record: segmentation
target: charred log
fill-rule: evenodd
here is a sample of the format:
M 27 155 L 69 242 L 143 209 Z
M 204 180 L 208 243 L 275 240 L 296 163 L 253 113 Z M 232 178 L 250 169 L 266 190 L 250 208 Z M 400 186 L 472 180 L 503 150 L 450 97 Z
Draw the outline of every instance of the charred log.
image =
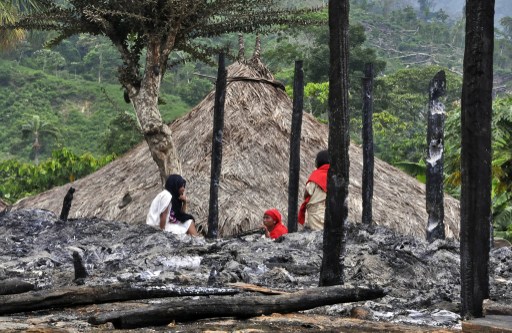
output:
M 492 161 L 491 136 L 493 69 L 494 25 L 494 0 L 486 1 L 466 0 L 466 29 L 463 71 L 464 71 L 461 104 L 461 207 L 460 240 L 461 274 L 461 314 L 462 318 L 479 317 L 483 315 L 482 302 L 489 297 L 489 262 L 491 219 L 491 169 Z
M 380 288 L 350 288 L 339 286 L 308 289 L 289 294 L 269 296 L 223 297 L 215 297 L 196 300 L 178 300 L 158 306 L 149 306 L 144 308 L 103 314 L 91 317 L 89 323 L 96 325 L 112 322 L 115 328 L 133 328 L 160 325 L 165 325 L 173 321 L 186 321 L 217 317 L 232 317 L 245 318 L 276 313 L 288 313 L 310 309 L 316 307 L 341 303 L 361 301 L 379 298 L 385 296 L 384 290 Z
M 6 279 L 8 280 L 4 280 L 0 281 L 0 295 L 6 295 L 23 293 L 29 291 L 34 290 L 35 286 L 31 283 L 24 281 L 16 279 Z
M 208 229 L 207 238 L 213 239 L 218 237 L 218 191 L 220 184 L 220 180 L 222 160 L 222 141 L 224 126 L 224 109 L 226 92 L 227 72 L 225 66 L 225 55 L 220 52 L 219 57 L 218 71 L 215 94 L 212 145 L 211 170 L 210 195 L 208 221 Z
M 83 284 L 85 279 L 88 275 L 87 271 L 80 256 L 78 252 L 74 251 L 72 255 L 75 274 L 75 278 L 74 279 L 75 283 L 79 284 Z
M 70 211 L 73 198 L 73 195 L 75 191 L 74 187 L 70 187 L 67 193 L 64 198 L 63 203 L 62 209 L 60 215 L 60 220 L 65 221 L 67 221 L 68 217 Z
M 374 155 L 373 132 L 372 124 L 373 114 L 373 83 L 374 73 L 373 64 L 369 63 L 365 64 L 364 77 L 362 81 L 363 99 L 363 127 L 362 131 L 363 147 L 363 167 L 362 190 L 362 223 L 368 224 L 372 224 L 372 205 L 373 193 L 374 171 Z
M 70 287 L 57 290 L 43 291 L 38 291 L 21 294 L 0 296 L 0 315 L 45 309 L 70 307 L 82 305 L 106 303 L 122 301 L 169 297 L 196 296 L 225 295 L 231 295 L 239 293 L 237 289 L 227 288 L 182 287 L 140 287 L 125 285 L 112 285 L 108 286 L 85 286 Z
M 501 315 L 512 316 L 512 305 L 508 304 L 500 303 L 487 299 L 483 301 L 483 308 L 484 314 L 485 316 L 490 315 Z
M 443 183 L 444 177 L 443 173 L 444 167 L 443 155 L 444 151 L 444 136 L 445 106 L 439 101 L 439 97 L 446 95 L 446 79 L 444 71 L 439 71 L 430 82 L 429 91 L 429 99 L 428 118 L 427 135 L 426 184 L 426 210 L 428 214 L 428 220 L 426 236 L 427 240 L 431 242 L 437 239 L 445 239 L 444 213 L 444 192 Z
M 303 68 L 303 61 L 296 61 L 295 66 L 293 100 L 292 120 L 290 140 L 289 180 L 288 191 L 288 232 L 297 232 L 298 214 L 298 199 L 300 172 L 300 141 L 302 124 L 303 104 L 304 89 Z
M 329 125 L 328 146 L 330 165 L 328 173 L 326 207 L 324 228 L 323 253 L 319 282 L 319 286 L 328 286 L 343 284 L 344 261 L 343 256 L 345 249 L 345 233 L 348 215 L 349 165 L 349 147 L 350 143 L 349 128 L 348 86 L 349 22 L 349 0 L 329 0 L 329 40 L 330 58 L 329 81 Z

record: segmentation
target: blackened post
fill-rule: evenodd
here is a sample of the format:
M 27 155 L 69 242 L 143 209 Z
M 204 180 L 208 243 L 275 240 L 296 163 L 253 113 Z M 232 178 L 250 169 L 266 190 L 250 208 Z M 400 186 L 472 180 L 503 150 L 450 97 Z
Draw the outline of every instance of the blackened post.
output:
M 367 63 L 364 70 L 364 76 L 362 80 L 363 104 L 363 126 L 362 130 L 363 150 L 362 198 L 362 223 L 367 224 L 372 224 L 372 205 L 374 176 L 374 155 L 373 132 L 372 124 L 373 118 L 373 83 L 374 73 L 373 64 Z
M 483 316 L 483 300 L 489 298 L 489 266 L 491 207 L 491 137 L 494 33 L 494 11 L 495 1 L 466 0 L 466 24 L 465 47 L 463 69 L 463 83 L 461 105 L 461 208 L 460 239 L 461 273 L 461 317 L 466 318 Z
M 300 143 L 302 122 L 304 89 L 303 70 L 303 63 L 300 59 L 295 62 L 294 84 L 293 93 L 293 105 L 290 144 L 289 176 L 288 197 L 288 229 L 290 233 L 297 232 L 299 183 L 300 175 Z
M 71 206 L 73 198 L 73 193 L 74 195 L 75 189 L 71 186 L 68 190 L 68 191 L 63 200 L 63 204 L 62 209 L 60 215 L 60 220 L 65 221 L 67 221 Z
M 426 186 L 426 209 L 428 216 L 426 235 L 427 241 L 432 242 L 437 239 L 445 239 L 444 210 L 444 192 L 443 183 L 444 177 L 443 173 L 444 167 L 444 161 L 443 157 L 444 149 L 444 134 L 445 112 L 445 105 L 438 99 L 446 94 L 446 79 L 444 71 L 439 71 L 430 82 L 429 89 L 428 119 L 427 130 Z
M 227 76 L 227 72 L 225 68 L 225 58 L 224 53 L 219 53 L 219 60 L 215 94 L 214 109 L 212 143 L 211 176 L 210 193 L 207 238 L 218 238 L 218 192 L 220 180 L 222 157 L 222 142 L 224 123 L 224 110 Z
M 75 274 L 75 280 L 74 278 L 75 283 L 79 284 L 83 284 L 85 279 L 88 275 L 87 271 L 84 265 L 81 257 L 78 252 L 74 251 L 72 255 Z
M 343 284 L 343 277 L 344 265 L 343 256 L 345 249 L 345 233 L 348 214 L 349 162 L 349 146 L 350 142 L 349 131 L 348 85 L 349 27 L 349 0 L 329 0 L 329 46 L 330 50 L 329 91 L 328 103 L 329 107 L 329 126 L 328 147 L 330 166 L 328 173 L 326 207 L 323 240 L 323 253 L 319 286 L 329 286 Z

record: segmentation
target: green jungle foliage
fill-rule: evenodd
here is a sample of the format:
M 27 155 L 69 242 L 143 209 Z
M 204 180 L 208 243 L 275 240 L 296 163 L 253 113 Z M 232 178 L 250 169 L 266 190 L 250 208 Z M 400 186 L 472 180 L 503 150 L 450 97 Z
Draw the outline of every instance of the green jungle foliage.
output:
M 123 95 L 118 85 L 87 80 L 80 77 L 63 77 L 19 65 L 15 61 L 0 60 L 0 160 L 13 159 L 28 161 L 34 159 L 34 153 L 32 148 L 33 138 L 22 136 L 22 128 L 37 115 L 43 123 L 52 124 L 59 132 L 60 136 L 39 138 L 41 146 L 40 153 L 42 158 L 50 157 L 52 149 L 67 147 L 77 154 L 90 153 L 97 156 L 112 153 L 121 154 L 143 139 L 138 131 L 132 107 L 123 101 Z M 160 106 L 164 120 L 169 122 L 187 112 L 190 106 L 179 97 L 165 92 L 161 97 L 166 103 Z
M 492 171 L 493 177 L 492 182 L 493 222 L 496 231 L 506 231 L 508 227 L 512 224 L 512 150 L 509 143 L 512 142 L 512 96 L 497 97 L 493 102 L 492 137 Z M 460 169 L 460 107 L 448 114 L 446 122 L 445 151 L 445 190 L 456 197 L 460 195 L 461 174 Z
M 49 189 L 55 186 L 63 185 L 85 176 L 97 170 L 112 161 L 116 155 L 109 155 L 99 158 L 95 158 L 89 152 L 81 155 L 77 155 L 65 148 L 62 149 L 53 151 L 52 155 L 44 161 L 38 165 L 32 163 L 22 162 L 13 159 L 0 162 L 0 177 L 2 181 L 0 184 L 0 196 L 8 202 L 14 202 L 21 198 L 35 194 Z

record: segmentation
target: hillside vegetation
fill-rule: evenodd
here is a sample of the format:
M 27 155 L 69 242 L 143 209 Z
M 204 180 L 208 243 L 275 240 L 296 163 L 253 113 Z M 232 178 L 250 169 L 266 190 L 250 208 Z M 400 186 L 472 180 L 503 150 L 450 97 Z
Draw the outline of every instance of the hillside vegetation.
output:
M 58 129 L 59 135 L 55 137 L 41 138 L 42 158 L 50 156 L 52 149 L 66 147 L 78 154 L 89 152 L 96 156 L 114 153 L 122 153 L 141 140 L 142 136 L 138 134 L 135 120 L 131 106 L 123 101 L 123 93 L 115 83 L 99 83 L 85 79 L 79 76 L 73 78 L 60 76 L 20 65 L 13 61 L 0 60 L 0 161 L 13 158 L 25 161 L 31 160 L 32 154 L 32 137 L 23 138 L 21 129 L 23 125 L 29 123 L 34 115 L 38 115 L 42 122 L 51 123 Z M 188 112 L 189 105 L 176 96 L 164 93 L 163 98 L 166 104 L 160 106 L 164 119 L 170 121 Z M 120 130 L 124 122 L 129 122 L 133 130 Z M 123 137 L 114 137 L 119 134 Z

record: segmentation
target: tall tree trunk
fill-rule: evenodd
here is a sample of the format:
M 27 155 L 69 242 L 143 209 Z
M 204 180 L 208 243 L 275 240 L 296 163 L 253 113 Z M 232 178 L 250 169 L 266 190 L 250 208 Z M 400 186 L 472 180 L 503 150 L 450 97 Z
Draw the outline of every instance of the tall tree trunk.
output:
M 461 317 L 466 318 L 483 316 L 482 303 L 489 295 L 489 264 L 491 213 L 491 135 L 492 101 L 494 29 L 494 9 L 495 1 L 466 0 L 466 29 L 463 77 L 461 123 L 461 174 L 462 178 L 461 195 L 461 223 L 460 238 L 461 272 Z
M 300 60 L 296 60 L 295 65 L 293 98 L 292 125 L 291 129 L 290 144 L 289 177 L 288 194 L 288 228 L 289 232 L 297 232 L 299 183 L 300 175 L 300 143 L 302 122 L 304 89 L 303 70 L 303 62 Z
M 348 100 L 348 60 L 349 46 L 348 42 L 349 14 L 349 0 L 329 0 L 329 37 L 330 59 L 329 82 L 329 129 L 328 148 L 330 160 L 330 165 L 328 176 L 326 208 L 323 239 L 323 256 L 321 268 L 319 286 L 326 286 L 343 284 L 343 260 L 342 255 L 345 248 L 345 226 L 348 215 L 349 156 L 349 146 L 350 142 L 349 133 Z
M 362 223 L 368 224 L 372 224 L 372 205 L 374 176 L 374 155 L 373 132 L 372 124 L 373 118 L 373 83 L 374 73 L 373 64 L 367 63 L 365 65 L 364 76 L 362 81 L 363 101 L 363 127 L 362 131 L 363 147 L 363 167 L 362 190 Z
M 218 238 L 218 191 L 220 180 L 222 157 L 222 142 L 224 123 L 224 109 L 226 90 L 227 73 L 225 67 L 225 57 L 222 52 L 219 56 L 218 70 L 215 95 L 214 106 L 212 145 L 211 174 L 210 193 L 207 238 Z
M 439 71 L 430 82 L 429 91 L 428 123 L 427 128 L 427 138 L 426 181 L 426 210 L 428 214 L 428 221 L 426 235 L 427 240 L 431 242 L 437 239 L 445 239 L 444 213 L 444 192 L 443 183 L 444 177 L 443 173 L 444 165 L 443 157 L 444 149 L 444 136 L 445 108 L 444 104 L 439 101 L 439 97 L 445 95 L 446 91 L 446 80 L 444 71 Z
M 172 138 L 172 133 L 169 127 L 163 123 L 158 107 L 158 100 L 160 89 L 162 70 L 162 54 L 161 56 L 158 42 L 149 43 L 146 60 L 146 67 L 153 70 L 146 70 L 145 74 L 140 83 L 140 87 L 132 87 L 129 91 L 130 98 L 132 101 L 146 141 L 148 145 L 153 159 L 156 163 L 158 167 L 162 184 L 164 184 L 169 174 L 174 173 L 181 174 L 181 165 L 177 151 Z
M 39 154 L 41 149 L 41 145 L 39 139 L 39 133 L 36 131 L 34 135 L 35 137 L 32 147 L 34 151 L 34 161 L 35 165 L 38 165 L 39 163 Z

